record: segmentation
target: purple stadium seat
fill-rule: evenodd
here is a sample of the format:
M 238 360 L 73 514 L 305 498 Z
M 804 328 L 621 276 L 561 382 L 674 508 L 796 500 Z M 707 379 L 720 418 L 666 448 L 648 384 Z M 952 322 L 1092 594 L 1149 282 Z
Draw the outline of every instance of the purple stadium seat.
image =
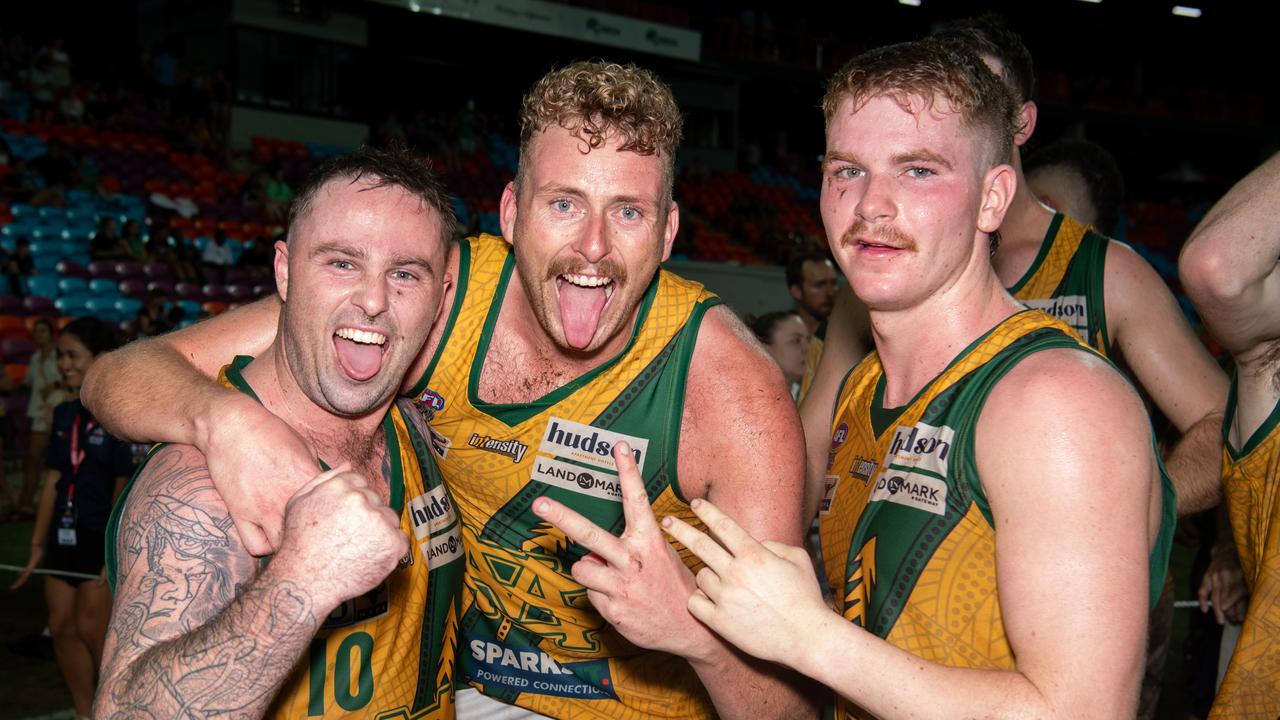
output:
M 225 268 L 224 280 L 228 285 L 237 284 L 247 284 L 249 280 L 249 274 L 244 268 L 231 267 Z
M 155 279 L 146 284 L 148 292 L 154 291 L 162 294 L 167 297 L 175 295 L 175 287 L 173 283 L 167 279 Z
M 207 283 L 202 289 L 205 299 L 211 301 L 226 303 L 231 299 L 226 287 L 220 284 L 214 283 Z
M 233 300 L 244 301 L 254 298 L 252 287 L 247 285 L 226 285 L 225 290 L 226 294 Z
M 141 263 L 130 261 L 122 261 L 115 264 L 115 271 L 118 276 L 122 278 L 135 277 L 144 277 L 143 268 Z
M 27 309 L 24 305 L 22 299 L 15 295 L 7 294 L 0 294 L 0 314 L 13 315 L 23 315 L 27 314 Z
M 57 315 L 53 301 L 49 298 L 38 296 L 29 296 L 23 299 L 22 303 L 30 314 L 51 315 Z
M 194 283 L 179 282 L 174 287 L 175 294 L 181 299 L 203 301 L 204 295 L 202 288 Z
M 103 260 L 89 262 L 88 270 L 89 274 L 94 277 L 117 277 L 116 266 L 116 262 Z
M 169 267 L 162 263 L 148 263 L 143 266 L 143 271 L 146 276 L 151 279 L 169 279 L 172 275 Z
M 199 269 L 202 276 L 206 284 L 218 284 L 222 282 L 222 274 L 217 267 L 206 265 L 201 265 Z
M 56 272 L 60 275 L 70 277 L 78 277 L 87 278 L 89 274 L 84 267 L 77 262 L 65 259 L 58 262 L 56 266 Z
M 126 297 L 135 298 L 140 298 L 146 295 L 148 287 L 148 282 L 144 278 L 130 277 L 120 281 L 119 285 L 120 293 Z

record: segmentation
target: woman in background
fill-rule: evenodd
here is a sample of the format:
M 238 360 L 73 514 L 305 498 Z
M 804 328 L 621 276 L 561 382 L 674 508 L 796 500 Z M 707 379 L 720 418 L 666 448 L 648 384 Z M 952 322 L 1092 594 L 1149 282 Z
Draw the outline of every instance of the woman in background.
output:
M 97 318 L 80 318 L 67 325 L 57 339 L 57 363 L 70 399 L 54 409 L 44 477 L 27 566 L 12 588 L 23 585 L 43 559 L 45 569 L 76 575 L 45 575 L 45 594 L 57 662 L 71 695 L 77 717 L 89 717 L 110 612 L 111 596 L 105 578 L 104 535 L 111 507 L 133 469 L 131 446 L 107 434 L 78 399 L 78 390 L 89 367 L 102 354 L 119 345 L 112 327 Z
M 808 329 L 800 315 L 794 311 L 775 311 L 759 316 L 748 316 L 747 323 L 756 336 L 769 352 L 782 371 L 791 389 L 793 400 L 797 397 L 804 374 L 806 357 L 810 336 Z

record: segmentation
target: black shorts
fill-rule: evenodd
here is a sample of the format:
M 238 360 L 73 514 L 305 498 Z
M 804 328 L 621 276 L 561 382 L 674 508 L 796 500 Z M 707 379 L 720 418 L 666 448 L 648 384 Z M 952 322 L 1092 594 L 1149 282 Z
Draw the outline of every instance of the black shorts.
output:
M 103 532 L 78 528 L 76 532 L 77 545 L 73 546 L 65 546 L 57 544 L 57 535 L 55 527 L 46 540 L 44 564 L 44 569 L 96 575 L 100 575 L 105 565 L 105 536 Z M 85 578 L 52 575 L 54 577 L 75 587 L 84 582 Z

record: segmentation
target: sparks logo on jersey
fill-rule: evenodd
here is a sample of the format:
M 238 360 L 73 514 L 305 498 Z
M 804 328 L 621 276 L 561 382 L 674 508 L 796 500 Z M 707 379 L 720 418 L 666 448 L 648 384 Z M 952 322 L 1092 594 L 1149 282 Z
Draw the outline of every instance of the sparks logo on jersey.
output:
M 884 465 L 893 465 L 903 468 L 917 468 L 946 476 L 949 452 L 954 440 L 954 430 L 946 426 L 935 426 L 921 422 L 909 428 L 897 426 Z
M 1021 301 L 1028 307 L 1042 311 L 1069 325 L 1082 338 L 1088 338 L 1088 304 L 1086 296 L 1080 295 L 1068 295 L 1042 299 L 1027 299 Z
M 471 653 L 463 658 L 464 671 L 469 680 L 485 684 L 486 688 L 502 689 L 525 693 L 584 699 L 617 699 L 607 660 L 598 660 L 561 664 L 537 648 L 505 644 L 469 635 L 466 642 Z
M 824 491 L 820 506 L 820 514 L 824 514 L 828 513 L 832 505 L 836 489 L 838 485 L 840 477 L 835 475 L 826 475 L 824 478 Z
M 436 413 L 443 410 L 445 406 L 445 400 L 441 395 L 430 389 L 427 389 L 416 398 L 414 399 L 415 405 L 423 417 L 429 421 L 433 419 Z
M 457 520 L 455 509 L 450 496 L 444 486 L 438 486 L 410 500 L 408 504 L 410 517 L 413 524 L 416 538 L 420 540 L 424 537 L 433 535 L 455 524 Z
M 855 456 L 850 471 L 851 476 L 862 481 L 864 486 L 870 481 L 875 472 L 877 465 L 875 461 L 859 456 Z
M 870 497 L 870 502 L 885 501 L 926 511 L 938 515 L 945 515 L 947 488 L 945 481 L 916 473 L 900 471 L 890 468 L 881 473 L 877 479 Z
M 622 497 L 619 477 L 613 474 L 586 468 L 539 455 L 535 459 L 531 479 L 574 492 L 608 500 L 621 501 Z
M 528 448 L 527 445 L 516 440 L 501 440 L 488 436 L 483 436 L 473 432 L 468 441 L 469 446 L 511 458 L 513 463 L 519 463 L 523 458 Z
M 847 423 L 842 422 L 834 431 L 832 435 L 831 449 L 835 450 L 842 446 L 848 436 L 849 429 Z
M 550 417 L 547 428 L 538 450 L 554 456 L 582 462 L 614 472 L 618 471 L 611 455 L 614 446 L 621 441 L 626 441 L 630 446 L 639 470 L 643 473 L 644 457 L 649 440 L 554 417 Z

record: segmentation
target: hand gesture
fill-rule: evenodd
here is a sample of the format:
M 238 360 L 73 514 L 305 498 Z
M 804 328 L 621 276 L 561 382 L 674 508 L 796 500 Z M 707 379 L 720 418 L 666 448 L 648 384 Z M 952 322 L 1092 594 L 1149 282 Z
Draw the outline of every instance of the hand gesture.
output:
M 15 582 L 10 586 L 9 590 L 15 590 L 23 586 L 28 580 L 43 559 L 44 549 L 43 544 L 33 544 L 31 547 L 28 562 Z
M 213 483 L 227 506 L 245 549 L 255 556 L 269 555 L 281 545 L 285 506 L 299 489 L 314 477 L 318 462 L 302 438 L 284 422 L 247 396 L 229 393 L 225 395 L 232 403 L 211 427 L 207 447 L 201 448 L 205 455 Z M 263 477 L 269 477 L 271 482 L 263 482 Z
M 732 519 L 706 500 L 693 500 L 690 506 L 720 542 L 677 518 L 665 517 L 662 524 L 666 532 L 683 544 L 707 565 L 696 576 L 697 591 L 688 597 L 688 610 L 696 618 L 747 654 L 795 667 L 795 654 L 807 645 L 803 638 L 834 617 L 824 601 L 810 558 L 804 549 L 772 541 L 758 542 Z
M 1208 612 L 1210 600 L 1215 618 L 1220 625 L 1229 620 L 1234 623 L 1242 623 L 1248 604 L 1248 590 L 1234 545 L 1221 552 L 1216 546 L 1213 550 L 1210 562 L 1203 576 L 1198 595 L 1201 612 Z
M 271 562 L 271 568 L 309 590 L 314 601 L 323 606 L 332 606 L 373 589 L 394 569 L 409 547 L 398 516 L 368 484 L 366 480 L 343 465 L 315 477 L 290 500 L 285 510 L 283 540 L 279 551 Z
M 570 539 L 592 552 L 573 565 L 572 576 L 587 589 L 587 597 L 600 615 L 631 642 L 641 647 L 667 652 L 691 659 L 707 656 L 713 637 L 688 614 L 684 601 L 695 589 L 693 576 L 664 537 L 656 521 L 643 483 L 628 444 L 623 441 L 615 446 L 613 455 L 620 477 L 625 529 L 621 536 L 614 536 L 578 513 L 549 498 L 538 498 L 533 505 L 534 513 L 561 530 Z

